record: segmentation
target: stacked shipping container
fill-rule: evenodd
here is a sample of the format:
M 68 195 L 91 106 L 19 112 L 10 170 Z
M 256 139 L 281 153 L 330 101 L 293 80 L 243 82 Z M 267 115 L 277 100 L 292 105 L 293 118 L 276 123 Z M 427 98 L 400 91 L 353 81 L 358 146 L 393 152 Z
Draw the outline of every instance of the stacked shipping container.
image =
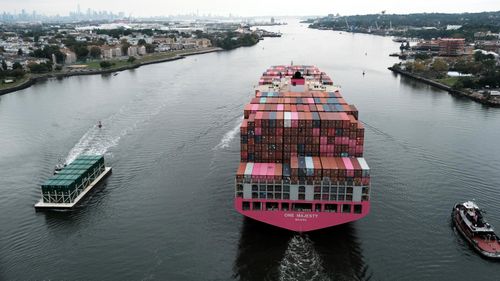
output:
M 50 203 L 70 203 L 98 176 L 105 170 L 104 157 L 101 155 L 79 155 L 73 162 L 66 166 L 60 171 L 41 185 L 43 202 Z
M 369 169 L 363 157 L 364 137 L 364 127 L 358 119 L 358 112 L 355 106 L 347 104 L 338 90 L 328 92 L 315 89 L 300 92 L 282 91 L 256 91 L 255 96 L 244 108 L 244 119 L 240 127 L 241 153 L 241 164 L 237 174 L 237 180 L 243 179 L 247 182 L 252 181 L 278 181 L 283 179 L 293 184 L 301 182 L 310 183 L 328 179 L 332 182 L 346 182 L 350 184 L 369 185 Z M 270 84 L 291 76 L 297 71 L 304 72 L 308 81 L 320 81 L 326 85 L 331 85 L 331 79 L 315 66 L 275 66 L 265 71 L 260 84 Z
M 253 99 L 244 107 L 244 119 L 240 127 L 241 161 L 236 175 L 235 206 L 239 212 L 252 218 L 295 231 L 308 231 L 356 220 L 366 215 L 369 211 L 370 175 L 369 168 L 363 157 L 364 141 L 364 127 L 358 119 L 358 112 L 355 106 L 348 105 L 327 75 L 314 66 L 274 66 L 263 73 Z M 315 212 L 315 215 L 303 215 L 302 212 Z M 342 216 L 334 215 L 341 212 Z M 274 211 L 263 213 L 259 211 Z
M 358 111 L 355 106 L 347 104 L 329 77 L 315 66 L 274 66 L 263 73 L 253 99 L 244 108 L 244 118 L 240 127 L 241 161 L 236 173 L 235 196 L 235 208 L 241 213 L 250 218 L 295 231 L 309 231 L 357 220 L 368 214 L 370 207 L 370 170 L 363 157 L 364 139 L 364 126 L 358 119 Z
M 354 106 L 347 105 L 338 92 L 330 93 L 274 93 L 272 98 L 262 97 L 263 93 L 256 91 L 256 97 L 244 109 L 244 119 L 240 128 L 241 150 L 241 162 L 264 162 L 289 163 L 292 156 L 360 157 L 363 155 L 364 137 L 364 126 L 357 120 L 358 112 Z M 297 97 L 286 97 L 292 95 Z

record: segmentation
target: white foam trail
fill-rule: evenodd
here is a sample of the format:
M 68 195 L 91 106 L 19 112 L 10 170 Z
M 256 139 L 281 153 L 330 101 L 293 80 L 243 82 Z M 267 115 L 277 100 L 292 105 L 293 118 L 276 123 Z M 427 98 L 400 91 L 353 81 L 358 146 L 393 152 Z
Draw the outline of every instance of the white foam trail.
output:
M 236 120 L 236 122 L 235 127 L 234 127 L 224 135 L 220 142 L 214 149 L 221 149 L 229 147 L 230 142 L 234 139 L 234 137 L 238 134 L 242 120 L 242 118 L 240 118 Z
M 83 154 L 95 154 L 102 155 L 106 153 L 108 149 L 116 145 L 122 136 L 126 134 L 129 130 L 122 131 L 117 137 L 107 136 L 105 131 L 96 127 L 88 130 L 82 137 L 79 141 L 70 151 L 65 159 L 65 163 L 70 163 L 76 159 L 78 155 Z
M 100 155 L 108 153 L 109 149 L 117 145 L 121 138 L 137 128 L 140 125 L 148 122 L 154 116 L 160 113 L 166 105 L 166 97 L 160 94 L 156 95 L 151 95 L 146 98 L 136 99 L 123 106 L 115 113 L 109 117 L 102 120 L 103 127 L 99 128 L 96 126 L 91 127 L 80 139 L 70 151 L 65 159 L 65 163 L 70 163 L 76 159 L 81 154 L 98 154 Z
M 281 260 L 279 268 L 280 276 L 279 280 L 284 281 L 289 281 L 310 280 L 319 281 L 328 280 L 324 273 L 324 269 L 319 255 L 316 251 L 312 242 L 309 238 L 296 235 L 290 239 L 287 249 L 282 260 Z

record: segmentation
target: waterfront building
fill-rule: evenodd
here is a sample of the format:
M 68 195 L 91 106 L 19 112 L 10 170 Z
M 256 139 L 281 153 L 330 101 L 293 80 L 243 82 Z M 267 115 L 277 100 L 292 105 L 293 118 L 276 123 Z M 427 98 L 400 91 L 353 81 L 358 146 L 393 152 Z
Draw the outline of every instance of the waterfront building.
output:
M 112 57 L 120 57 L 122 56 L 122 52 L 120 46 L 115 46 L 111 49 L 112 53 Z
M 65 48 L 59 50 L 65 55 L 65 58 L 64 63 L 67 64 L 72 64 L 76 62 L 77 58 L 75 53 L 69 49 Z
M 459 56 L 464 54 L 465 52 L 465 39 L 463 38 L 442 38 L 440 39 L 439 40 L 439 55 L 442 56 Z
M 127 50 L 127 55 L 130 56 L 137 56 L 138 54 L 138 50 L 137 46 L 129 46 Z
M 137 49 L 137 53 L 140 55 L 145 55 L 146 53 L 146 47 L 144 46 L 139 46 Z
M 154 37 L 153 39 L 153 43 L 160 44 L 171 44 L 175 43 L 175 38 L 165 37 Z
M 201 39 L 196 39 L 196 43 L 198 47 L 205 48 L 210 47 L 211 45 L 211 41 L 209 39 L 203 38 L 199 38 Z
M 102 46 L 101 49 L 101 54 L 103 59 L 111 59 L 113 56 L 112 47 L 108 46 Z

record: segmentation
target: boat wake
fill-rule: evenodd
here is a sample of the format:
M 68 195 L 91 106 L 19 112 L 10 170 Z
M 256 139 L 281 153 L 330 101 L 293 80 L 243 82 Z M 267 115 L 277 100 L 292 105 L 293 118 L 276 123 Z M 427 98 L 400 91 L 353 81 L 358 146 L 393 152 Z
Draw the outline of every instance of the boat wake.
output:
M 147 92 L 138 96 L 131 102 L 123 106 L 109 117 L 102 120 L 102 129 L 95 124 L 85 133 L 67 155 L 65 159 L 65 163 L 69 163 L 76 159 L 79 154 L 105 154 L 109 153 L 109 149 L 117 145 L 122 137 L 130 133 L 140 126 L 146 123 L 152 118 L 161 112 L 167 103 L 166 98 L 159 93 L 157 94 Z M 147 98 L 144 97 L 144 94 L 148 94 Z
M 65 164 L 70 163 L 76 159 L 80 154 L 97 154 L 101 155 L 107 153 L 108 149 L 116 145 L 122 136 L 126 134 L 128 130 L 123 131 L 119 136 L 113 137 L 107 136 L 100 128 L 94 127 L 86 132 L 80 139 L 78 142 L 70 151 L 64 162 Z
M 328 280 L 324 270 L 320 256 L 315 250 L 312 241 L 307 236 L 302 236 L 296 235 L 290 239 L 287 249 L 279 265 L 279 273 L 280 275 L 279 280 L 283 281 L 308 280 L 319 281 Z
M 238 118 L 235 123 L 235 126 L 229 131 L 225 134 L 218 145 L 214 148 L 215 150 L 219 149 L 223 149 L 229 147 L 230 143 L 238 133 L 239 131 L 242 120 L 242 118 Z

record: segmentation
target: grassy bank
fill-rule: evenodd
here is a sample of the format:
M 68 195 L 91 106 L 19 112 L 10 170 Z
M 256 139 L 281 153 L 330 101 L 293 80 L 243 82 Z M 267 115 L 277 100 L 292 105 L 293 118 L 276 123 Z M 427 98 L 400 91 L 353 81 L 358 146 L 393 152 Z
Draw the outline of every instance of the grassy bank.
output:
M 198 52 L 203 53 L 212 50 L 218 50 L 213 48 L 207 48 L 209 49 L 197 50 L 183 50 L 175 51 L 160 53 L 156 53 L 148 54 L 141 56 L 137 57 L 133 62 L 129 62 L 127 58 L 125 59 L 103 60 L 99 60 L 83 63 L 83 65 L 87 65 L 86 69 L 91 70 L 96 70 L 107 69 L 105 70 L 121 69 L 128 66 L 132 67 L 140 65 L 157 61 L 159 62 L 167 60 L 185 55 L 197 54 Z M 106 61 L 112 63 L 113 65 L 107 68 L 103 68 L 99 65 L 102 61 Z
M 500 107 L 500 98 L 489 96 L 484 95 L 476 91 L 476 92 L 470 89 L 464 89 L 458 90 L 448 84 L 454 85 L 458 78 L 459 77 L 449 77 L 441 79 L 432 79 L 421 76 L 420 75 L 403 70 L 397 67 L 389 67 L 388 69 L 394 72 L 399 74 L 438 88 L 446 91 L 452 95 L 456 96 L 465 97 L 480 103 L 491 106 L 496 107 Z
M 459 79 L 459 77 L 445 77 L 447 78 L 438 79 L 434 79 L 438 82 L 446 85 L 452 88 Z
M 30 78 L 30 76 L 29 75 L 25 75 L 25 76 L 21 78 L 16 80 L 15 82 L 6 84 L 4 82 L 3 84 L 3 79 L 1 80 L 2 82 L 0 82 L 0 90 L 2 90 L 16 87 L 22 84 L 27 82 Z
M 124 66 L 130 65 L 133 63 L 129 63 L 127 60 L 109 60 L 110 63 L 113 63 L 113 66 L 112 66 L 107 69 L 120 68 Z M 87 65 L 87 68 L 85 69 L 96 70 L 101 69 L 100 63 L 102 62 L 100 61 L 93 61 L 91 62 L 83 63 L 83 65 Z
M 33 75 L 27 75 L 13 83 L 5 84 L 0 83 L 0 95 L 9 93 L 26 88 L 36 83 L 37 81 L 52 77 L 56 77 L 60 78 L 65 77 L 83 75 L 89 75 L 107 73 L 135 68 L 148 64 L 159 63 L 174 60 L 181 59 L 188 56 L 220 51 L 223 49 L 214 47 L 213 48 L 209 48 L 193 50 L 184 50 L 161 53 L 150 54 L 136 58 L 133 62 L 129 62 L 128 59 L 120 60 L 106 60 L 114 65 L 103 69 L 100 64 L 103 60 L 99 60 L 82 63 L 82 65 L 86 65 L 86 67 L 81 69 L 77 69 L 57 71 L 53 71 L 48 73 Z

